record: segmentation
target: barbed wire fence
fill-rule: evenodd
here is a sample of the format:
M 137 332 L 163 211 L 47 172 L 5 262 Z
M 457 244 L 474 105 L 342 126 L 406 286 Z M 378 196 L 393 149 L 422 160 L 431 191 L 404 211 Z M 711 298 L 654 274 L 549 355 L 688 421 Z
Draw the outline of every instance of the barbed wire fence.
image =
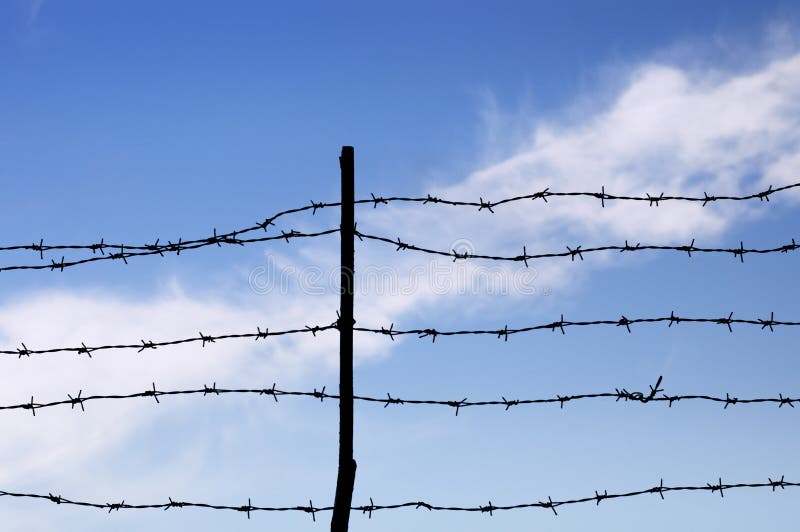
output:
M 340 410 L 339 472 L 333 506 L 315 506 L 310 499 L 306 505 L 278 507 L 253 504 L 250 498 L 244 506 L 185 501 L 169 497 L 167 502 L 142 504 L 81 501 L 57 495 L 0 491 L 0 497 L 31 499 L 108 511 L 147 509 L 201 508 L 245 513 L 249 520 L 251 512 L 299 512 L 309 514 L 315 522 L 318 512 L 331 512 L 331 531 L 347 531 L 351 510 L 371 516 L 373 512 L 406 508 L 430 510 L 484 513 L 527 508 L 543 508 L 558 515 L 557 507 L 574 505 L 656 493 L 663 500 L 665 493 L 680 491 L 720 493 L 733 489 L 800 487 L 800 483 L 768 477 L 766 482 L 726 483 L 720 478 L 704 485 L 665 486 L 662 478 L 654 487 L 617 493 L 595 491 L 592 496 L 504 505 L 444 506 L 422 501 L 377 505 L 370 496 L 369 504 L 353 505 L 352 498 L 356 466 L 353 457 L 353 406 L 355 402 L 395 407 L 406 406 L 432 406 L 452 408 L 456 416 L 464 408 L 497 407 L 504 411 L 523 406 L 564 404 L 584 400 L 608 400 L 627 405 L 673 404 L 680 402 L 710 402 L 724 406 L 760 404 L 794 408 L 800 398 L 779 394 L 766 397 L 740 398 L 727 392 L 724 397 L 710 393 L 666 394 L 660 375 L 647 391 L 629 391 L 625 388 L 593 393 L 577 393 L 525 399 L 421 399 L 400 398 L 387 392 L 385 397 L 356 395 L 353 390 L 352 361 L 353 333 L 382 335 L 389 338 L 414 336 L 435 342 L 437 338 L 468 335 L 489 335 L 506 342 L 510 335 L 543 331 L 566 333 L 566 328 L 609 326 L 621 328 L 630 333 L 640 325 L 666 324 L 670 328 L 679 324 L 720 325 L 734 333 L 734 325 L 756 326 L 762 330 L 800 326 L 800 321 L 778 320 L 772 312 L 769 317 L 734 317 L 733 312 L 721 317 L 670 315 L 574 321 L 561 317 L 552 322 L 512 327 L 507 326 L 478 329 L 442 330 L 434 327 L 395 329 L 394 324 L 372 327 L 357 326 L 353 316 L 354 272 L 354 243 L 356 238 L 395 246 L 397 251 L 408 251 L 460 260 L 514 261 L 528 267 L 529 261 L 551 258 L 584 259 L 584 254 L 613 251 L 624 252 L 669 251 L 684 253 L 705 253 L 728 254 L 743 263 L 746 254 L 787 254 L 800 248 L 795 240 L 767 247 L 715 248 L 696 246 L 694 238 L 688 245 L 648 244 L 610 244 L 592 247 L 565 246 L 566 251 L 530 253 L 524 244 L 520 255 L 491 255 L 426 248 L 392 237 L 365 233 L 357 229 L 353 210 L 356 205 L 377 207 L 394 203 L 469 208 L 491 215 L 496 208 L 514 203 L 561 198 L 585 197 L 599 200 L 603 209 L 607 202 L 644 202 L 654 208 L 665 202 L 689 202 L 705 206 L 718 202 L 770 201 L 771 196 L 800 187 L 800 182 L 741 196 L 721 195 L 683 196 L 660 194 L 618 195 L 605 192 L 578 192 L 545 190 L 498 200 L 461 201 L 427 195 L 423 197 L 375 196 L 358 200 L 354 198 L 354 148 L 343 146 L 340 164 L 342 175 L 342 197 L 340 202 L 318 202 L 278 212 L 248 227 L 220 234 L 214 227 L 211 236 L 189 239 L 153 240 L 151 244 L 106 243 L 102 237 L 99 242 L 80 244 L 47 244 L 41 237 L 37 243 L 0 246 L 0 252 L 33 252 L 38 254 L 39 263 L 0 266 L 0 272 L 19 270 L 59 271 L 102 261 L 118 261 L 128 265 L 128 258 L 175 255 L 204 247 L 243 246 L 253 243 L 321 237 L 339 233 L 341 245 L 341 298 L 336 320 L 328 324 L 305 325 L 281 330 L 257 327 L 254 331 L 205 334 L 185 338 L 162 340 L 142 339 L 106 345 L 82 344 L 64 347 L 36 347 L 29 339 L 10 349 L 0 349 L 0 354 L 19 359 L 66 353 L 92 358 L 96 352 L 126 350 L 142 351 L 193 343 L 202 348 L 217 342 L 241 339 L 265 340 L 271 337 L 337 332 L 340 340 L 340 392 L 331 394 L 324 387 L 310 391 L 282 390 L 274 382 L 271 387 L 228 388 L 205 384 L 200 388 L 161 391 L 155 384 L 140 392 L 85 395 L 82 389 L 66 398 L 38 401 L 32 396 L 25 402 L 0 405 L 0 411 L 25 410 L 36 416 L 37 410 L 69 406 L 71 410 L 85 411 L 85 404 L 101 401 L 147 399 L 158 405 L 162 399 L 177 396 L 217 397 L 224 395 L 263 395 L 279 403 L 279 398 L 296 397 L 338 401 Z M 259 237 L 286 216 L 340 207 L 342 219 L 339 227 L 313 232 L 291 230 Z M 86 252 L 92 255 L 68 260 L 46 256 L 53 252 Z

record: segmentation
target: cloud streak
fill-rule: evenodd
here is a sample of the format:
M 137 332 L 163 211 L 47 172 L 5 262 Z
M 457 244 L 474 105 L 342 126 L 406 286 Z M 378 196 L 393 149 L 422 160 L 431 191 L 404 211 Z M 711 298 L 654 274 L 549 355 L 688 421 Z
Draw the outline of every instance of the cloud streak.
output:
M 717 72 L 696 72 L 665 64 L 644 64 L 632 70 L 626 84 L 606 108 L 581 120 L 562 124 L 553 121 L 533 125 L 531 140 L 511 156 L 472 173 L 460 182 L 428 190 L 433 196 L 475 201 L 480 197 L 490 201 L 546 189 L 562 191 L 605 191 L 616 194 L 668 193 L 677 195 L 740 194 L 798 181 L 800 167 L 800 54 L 773 60 L 752 72 L 723 75 Z M 462 209 L 398 207 L 368 213 L 359 221 L 403 240 L 440 249 L 467 235 L 479 253 L 519 254 L 524 244 L 530 253 L 563 251 L 566 245 L 598 245 L 628 241 L 678 245 L 696 237 L 700 244 L 719 240 L 739 223 L 759 217 L 764 207 L 757 204 L 714 204 L 704 208 L 694 204 L 672 203 L 654 207 L 626 202 L 607 202 L 605 209 L 595 199 L 553 199 L 546 205 L 540 200 L 509 205 L 493 214 Z M 540 278 L 557 287 L 577 280 L 578 272 L 562 262 L 543 261 L 536 263 Z M 781 201 L 798 201 L 796 191 L 787 192 Z M 611 264 L 611 255 L 592 263 Z

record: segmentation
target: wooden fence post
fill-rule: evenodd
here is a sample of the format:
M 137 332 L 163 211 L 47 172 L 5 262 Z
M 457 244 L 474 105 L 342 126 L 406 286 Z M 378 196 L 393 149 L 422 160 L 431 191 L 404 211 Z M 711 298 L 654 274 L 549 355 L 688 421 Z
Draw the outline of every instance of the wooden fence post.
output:
M 354 240 L 355 236 L 354 205 L 354 148 L 350 146 L 343 146 L 340 158 L 341 178 L 341 266 L 340 313 L 338 324 L 340 343 L 340 377 L 339 394 L 340 422 L 338 471 L 333 513 L 331 521 L 331 532 L 347 532 L 349 524 L 349 518 L 356 471 L 356 463 L 353 457 L 353 327 L 354 321 L 353 310 L 354 288 Z

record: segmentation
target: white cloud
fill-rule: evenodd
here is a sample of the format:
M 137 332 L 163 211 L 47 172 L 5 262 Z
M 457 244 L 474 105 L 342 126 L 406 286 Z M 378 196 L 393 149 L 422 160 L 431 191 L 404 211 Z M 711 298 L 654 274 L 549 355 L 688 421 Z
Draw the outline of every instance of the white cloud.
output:
M 66 352 L 20 359 L 6 355 L 0 359 L 0 372 L 7 377 L 0 392 L 0 405 L 27 402 L 32 394 L 37 402 L 65 399 L 83 389 L 83 397 L 93 394 L 140 392 L 155 382 L 159 390 L 198 388 L 215 381 L 220 385 L 271 386 L 274 379 L 283 387 L 300 386 L 308 376 L 330 375 L 338 362 L 338 338 L 333 330 L 313 337 L 305 334 L 271 338 L 255 342 L 251 339 L 219 341 L 202 348 L 199 343 L 159 348 L 138 353 L 134 350 L 95 351 L 91 359 Z M 255 332 L 257 326 L 273 330 L 333 322 L 337 306 L 334 298 L 264 298 L 262 306 L 231 305 L 220 300 L 191 298 L 178 291 L 158 297 L 131 301 L 102 293 L 51 292 L 35 294 L 0 305 L 0 343 L 6 347 L 19 346 L 23 341 L 29 349 L 68 346 L 138 343 L 141 339 L 157 341 L 198 336 L 198 332 L 213 335 L 231 332 Z M 30 478 L 45 473 L 49 476 L 78 468 L 82 462 L 122 442 L 156 418 L 185 407 L 180 401 L 163 401 L 157 410 L 145 400 L 86 403 L 87 415 L 71 414 L 66 407 L 39 410 L 34 418 L 29 410 L 9 411 L 0 418 L 0 430 L 15 437 L 0 439 L 0 453 L 15 457 L 14 466 L 0 471 L 0 483 L 7 486 L 24 477 Z M 373 355 L 379 342 L 368 340 L 359 347 L 361 356 Z
M 581 120 L 562 124 L 553 121 L 532 125 L 531 140 L 513 155 L 477 171 L 459 182 L 427 191 L 436 196 L 475 201 L 480 197 L 491 201 L 542 190 L 599 192 L 603 185 L 607 193 L 640 195 L 665 193 L 670 195 L 737 194 L 748 193 L 797 181 L 800 172 L 800 54 L 771 61 L 754 71 L 724 75 L 716 71 L 696 72 L 665 64 L 645 64 L 630 71 L 628 82 L 607 107 Z M 377 227 L 383 233 L 444 250 L 456 239 L 469 237 L 479 252 L 517 255 L 525 244 L 529 252 L 564 251 L 566 246 L 635 243 L 687 244 L 694 237 L 701 246 L 735 231 L 735 225 L 761 215 L 764 207 L 757 203 L 718 203 L 707 206 L 673 202 L 650 208 L 646 203 L 608 202 L 603 210 L 598 199 L 586 198 L 553 198 L 546 206 L 541 200 L 520 202 L 496 208 L 496 214 L 444 207 L 401 207 L 366 213 L 361 219 L 364 229 Z M 574 280 L 578 271 L 561 258 L 536 262 L 539 278 L 554 286 Z M 782 194 L 779 201 L 796 201 L 800 196 L 791 191 Z M 592 256 L 591 264 L 606 264 L 609 257 Z

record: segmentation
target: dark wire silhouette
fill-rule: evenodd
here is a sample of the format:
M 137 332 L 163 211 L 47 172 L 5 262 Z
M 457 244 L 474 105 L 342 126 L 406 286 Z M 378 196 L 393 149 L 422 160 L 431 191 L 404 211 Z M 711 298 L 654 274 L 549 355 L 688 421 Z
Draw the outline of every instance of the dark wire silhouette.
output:
M 515 406 L 557 404 L 562 408 L 565 403 L 593 399 L 613 399 L 617 402 L 632 403 L 668 403 L 669 408 L 678 401 L 703 401 L 723 404 L 725 409 L 732 405 L 743 404 L 776 404 L 779 408 L 785 405 L 794 408 L 794 402 L 800 403 L 800 398 L 784 397 L 782 393 L 775 397 L 741 398 L 726 393 L 725 397 L 703 394 L 666 394 L 660 386 L 662 381 L 660 376 L 655 385 L 646 393 L 617 388 L 612 392 L 569 394 L 533 399 L 508 399 L 504 396 L 497 400 L 469 401 L 466 397 L 460 400 L 404 399 L 387 392 L 386 397 L 377 397 L 354 395 L 352 399 L 363 402 L 383 404 L 384 409 L 390 405 L 425 405 L 446 406 L 454 409 L 456 417 L 462 408 L 489 406 L 500 406 L 506 411 Z M 159 397 L 190 395 L 214 396 L 227 395 L 261 395 L 273 397 L 277 404 L 279 397 L 304 397 L 318 399 L 322 402 L 326 399 L 339 400 L 341 395 L 326 392 L 326 386 L 308 391 L 290 391 L 278 389 L 274 382 L 271 387 L 253 388 L 230 388 L 218 387 L 216 383 L 199 388 L 176 390 L 159 390 L 153 381 L 152 387 L 140 392 L 124 394 L 100 394 L 83 396 L 83 389 L 74 395 L 68 394 L 66 399 L 43 402 L 35 402 L 32 395 L 28 402 L 4 405 L 0 405 L 0 410 L 30 410 L 35 417 L 37 410 L 69 405 L 72 410 L 77 407 L 83 412 L 85 403 L 98 401 L 121 400 L 152 397 L 160 405 Z
M 629 318 L 623 315 L 619 319 L 583 321 L 564 320 L 563 313 L 558 321 L 514 328 L 509 327 L 485 329 L 441 330 L 433 328 L 421 328 L 402 330 L 394 329 L 394 323 L 387 327 L 374 328 L 364 327 L 353 327 L 353 331 L 384 335 L 393 340 L 397 336 L 415 335 L 420 338 L 430 338 L 435 342 L 436 338 L 442 336 L 483 335 L 495 336 L 499 339 L 506 341 L 510 335 L 541 330 L 561 331 L 563 335 L 567 327 L 604 326 L 624 327 L 627 332 L 632 332 L 631 325 L 642 324 L 667 323 L 669 327 L 681 323 L 724 325 L 732 334 L 734 324 L 754 325 L 774 332 L 774 327 L 792 327 L 800 325 L 798 321 L 776 320 L 772 312 L 769 318 L 734 318 L 732 311 L 728 316 L 718 317 L 688 317 L 676 316 L 673 311 L 669 316 Z M 38 354 L 51 354 L 65 352 L 70 352 L 91 357 L 93 352 L 109 350 L 135 350 L 139 352 L 160 347 L 201 342 L 202 347 L 220 340 L 251 338 L 257 340 L 272 337 L 300 334 L 311 334 L 315 337 L 318 332 L 339 329 L 339 319 L 330 324 L 306 326 L 291 329 L 275 330 L 256 328 L 255 332 L 228 333 L 216 335 L 208 335 L 201 332 L 196 336 L 179 339 L 156 341 L 142 339 L 138 342 L 130 343 L 89 346 L 84 342 L 79 346 L 38 349 L 29 349 L 23 341 L 18 348 L 0 350 L 0 354 L 13 355 L 20 358 Z
M 15 265 L 0 267 L 0 271 L 27 270 L 40 270 L 61 271 L 65 268 L 106 260 L 120 260 L 127 264 L 127 259 L 133 257 L 158 255 L 163 257 L 166 252 L 178 255 L 182 251 L 223 244 L 238 245 L 284 239 L 316 237 L 336 233 L 338 228 L 312 233 L 303 233 L 291 230 L 275 236 L 256 238 L 242 238 L 242 235 L 261 230 L 265 231 L 277 220 L 287 215 L 311 211 L 312 215 L 324 208 L 341 207 L 341 202 L 316 202 L 312 200 L 310 204 L 281 211 L 253 225 L 225 233 L 218 234 L 215 227 L 211 236 L 186 240 L 181 238 L 162 244 L 159 238 L 151 244 L 106 243 L 104 239 L 94 243 L 84 244 L 46 244 L 42 238 L 38 243 L 0 246 L 0 251 L 13 251 L 30 250 L 38 253 L 40 260 L 44 260 L 44 253 L 49 251 L 74 250 L 92 251 L 92 257 L 67 261 L 63 255 L 60 260 L 50 259 L 50 264 L 28 265 Z M 660 202 L 679 201 L 701 203 L 704 207 L 709 203 L 720 201 L 747 201 L 756 199 L 768 202 L 771 195 L 791 189 L 800 187 L 800 182 L 741 196 L 720 195 L 686 196 L 661 194 L 637 196 L 607 194 L 603 186 L 600 192 L 562 192 L 552 191 L 548 188 L 535 193 L 511 197 L 492 202 L 482 198 L 478 201 L 459 201 L 427 195 L 423 197 L 379 196 L 353 201 L 354 205 L 370 204 L 375 207 L 392 203 L 412 203 L 470 207 L 476 207 L 481 211 L 493 213 L 495 207 L 526 200 L 542 199 L 545 203 L 551 197 L 590 197 L 600 199 L 604 208 L 606 201 L 625 201 L 646 202 L 651 206 L 658 206 Z M 688 246 L 675 247 L 654 245 L 646 246 L 609 246 L 580 250 L 580 247 L 565 254 L 552 253 L 528 256 L 524 249 L 522 255 L 514 258 L 483 255 L 464 255 L 427 249 L 384 237 L 355 232 L 357 236 L 397 245 L 399 249 L 410 249 L 440 255 L 451 256 L 455 259 L 466 258 L 479 258 L 522 261 L 546 257 L 579 255 L 584 252 L 612 249 L 627 251 L 650 249 L 671 249 L 692 252 L 730 252 L 740 256 L 746 253 L 766 253 L 774 250 L 738 250 L 694 248 L 694 241 Z M 787 251 L 788 244 L 776 251 Z M 791 249 L 797 248 L 793 240 Z
M 549 509 L 557 516 L 556 508 L 564 506 L 585 503 L 594 503 L 597 507 L 602 501 L 627 498 L 656 493 L 663 501 L 665 493 L 686 491 L 718 493 L 723 499 L 725 491 L 749 488 L 771 488 L 773 492 L 778 488 L 784 490 L 788 487 L 800 487 L 800 482 L 786 481 L 783 474 L 778 481 L 768 477 L 768 482 L 736 483 L 724 483 L 720 477 L 714 482 L 703 485 L 684 485 L 668 486 L 663 484 L 663 479 L 655 486 L 633 491 L 614 493 L 595 491 L 595 495 L 568 499 L 554 500 L 549 496 L 546 501 L 529 502 L 507 505 L 497 505 L 489 501 L 487 505 L 469 506 L 453 506 L 439 505 L 422 501 L 413 501 L 391 504 L 375 504 L 371 497 L 369 505 L 351 506 L 350 510 L 359 511 L 371 518 L 373 512 L 406 508 L 440 511 L 482 513 L 492 516 L 494 512 L 531 508 Z M 61 505 L 72 505 L 100 509 L 109 512 L 123 510 L 202 508 L 214 510 L 236 511 L 246 514 L 249 520 L 251 512 L 301 512 L 310 514 L 316 522 L 316 513 L 332 511 L 334 506 L 315 507 L 310 499 L 308 505 L 286 506 L 265 506 L 253 505 L 250 498 L 246 505 L 230 505 L 183 501 L 169 497 L 167 502 L 139 504 L 127 503 L 124 498 L 118 503 L 105 503 L 74 500 L 59 495 L 9 492 L 0 490 L 0 496 L 42 500 Z
M 800 248 L 793 237 L 789 243 L 769 248 L 745 248 L 743 242 L 736 248 L 708 248 L 695 246 L 695 238 L 687 245 L 670 245 L 642 244 L 630 245 L 627 240 L 623 245 L 607 245 L 584 248 L 581 244 L 573 247 L 566 246 L 566 251 L 560 251 L 532 254 L 527 252 L 527 246 L 522 246 L 522 253 L 518 255 L 493 255 L 464 252 L 426 248 L 403 241 L 398 237 L 394 239 L 387 237 L 356 231 L 356 236 L 360 238 L 384 243 L 395 247 L 397 251 L 409 250 L 431 255 L 441 256 L 452 258 L 454 262 L 458 260 L 479 259 L 497 261 L 522 262 L 527 268 L 529 260 L 563 257 L 569 258 L 573 262 L 576 257 L 583 261 L 583 255 L 604 251 L 639 252 L 656 250 L 686 252 L 691 259 L 692 253 L 716 253 L 729 254 L 743 262 L 746 254 L 761 254 L 786 253 Z

